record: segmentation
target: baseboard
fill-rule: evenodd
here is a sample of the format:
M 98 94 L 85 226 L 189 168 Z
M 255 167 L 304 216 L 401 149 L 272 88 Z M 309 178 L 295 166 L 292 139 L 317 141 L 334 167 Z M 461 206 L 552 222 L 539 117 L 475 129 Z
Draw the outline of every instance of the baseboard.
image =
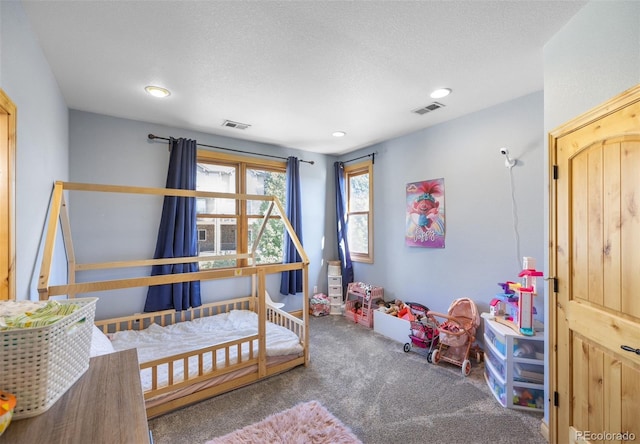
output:
M 551 442 L 549 440 L 549 429 L 547 423 L 546 423 L 543 418 L 541 421 L 540 431 L 543 436 L 547 442 Z
M 298 310 L 294 311 L 288 312 L 289 314 L 298 318 L 302 319 L 303 315 L 303 311 L 301 310 Z

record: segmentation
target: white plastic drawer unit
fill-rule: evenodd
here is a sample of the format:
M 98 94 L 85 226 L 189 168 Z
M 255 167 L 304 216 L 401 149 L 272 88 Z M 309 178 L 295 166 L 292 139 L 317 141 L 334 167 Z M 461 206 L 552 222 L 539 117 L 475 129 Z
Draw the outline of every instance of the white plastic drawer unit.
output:
M 329 275 L 328 278 L 328 283 L 329 287 L 334 286 L 342 286 L 342 277 L 340 276 L 333 276 Z
M 485 378 L 489 387 L 501 405 L 511 408 L 539 412 L 544 412 L 544 332 L 538 332 L 533 336 L 525 336 L 517 333 L 509 327 L 490 319 L 484 318 L 485 362 Z

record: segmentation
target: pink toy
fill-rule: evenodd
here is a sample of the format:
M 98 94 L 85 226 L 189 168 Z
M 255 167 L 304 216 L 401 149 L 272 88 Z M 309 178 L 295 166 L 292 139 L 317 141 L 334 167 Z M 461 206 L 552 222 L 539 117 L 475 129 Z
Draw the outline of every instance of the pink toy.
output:
M 503 315 L 505 310 L 504 309 L 504 302 L 497 298 L 493 298 L 490 304 L 490 314 L 494 316 L 496 316 Z
M 543 276 L 543 273 L 534 269 L 535 263 L 535 259 L 531 258 L 524 258 L 523 265 L 523 269 L 518 276 L 522 279 L 522 283 L 516 283 L 508 281 L 503 284 L 499 284 L 505 291 L 505 297 L 508 290 L 513 291 L 517 294 L 517 298 L 508 298 L 504 314 L 504 316 L 500 316 L 495 298 L 491 303 L 490 310 L 496 321 L 504 324 L 524 335 L 532 336 L 535 334 L 533 316 L 535 313 L 535 308 L 533 305 L 533 297 L 537 296 L 536 282 L 537 278 Z
M 542 272 L 531 269 L 524 269 L 519 273 L 519 277 L 523 278 L 523 284 L 517 290 L 519 298 L 518 299 L 518 314 L 517 323 L 520 333 L 531 336 L 534 335 L 533 316 L 533 297 L 537 295 L 536 286 L 536 278 L 543 276 Z M 533 258 L 527 258 L 531 260 Z

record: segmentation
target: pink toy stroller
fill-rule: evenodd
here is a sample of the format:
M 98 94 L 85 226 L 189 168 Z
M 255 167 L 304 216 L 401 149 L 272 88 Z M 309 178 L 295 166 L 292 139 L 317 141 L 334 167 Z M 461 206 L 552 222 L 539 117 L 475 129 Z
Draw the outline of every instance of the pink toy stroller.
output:
M 413 347 L 426 350 L 427 361 L 431 364 L 433 350 L 438 346 L 438 331 L 437 326 L 427 315 L 429 309 L 425 306 L 419 303 L 407 302 L 406 304 L 412 312 L 413 318 L 410 322 L 410 332 L 409 337 L 411 341 L 404 344 L 404 351 L 407 352 L 411 351 Z
M 443 314 L 431 311 L 428 312 L 428 317 L 436 323 L 439 331 L 439 347 L 432 352 L 431 360 L 433 364 L 438 364 L 440 360 L 460 366 L 464 376 L 469 376 L 471 369 L 471 362 L 469 359 L 470 349 L 475 340 L 476 331 L 480 324 L 480 318 L 477 307 L 473 301 L 467 298 L 458 298 L 451 303 L 447 314 Z M 438 322 L 438 318 L 442 319 L 442 322 Z

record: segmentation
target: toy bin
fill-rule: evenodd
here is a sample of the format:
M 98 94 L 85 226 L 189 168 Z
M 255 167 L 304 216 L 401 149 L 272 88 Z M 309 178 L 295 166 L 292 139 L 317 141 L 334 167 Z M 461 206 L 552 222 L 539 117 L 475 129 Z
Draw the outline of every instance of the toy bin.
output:
M 310 302 L 310 313 L 314 316 L 320 316 L 329 315 L 331 310 L 331 306 L 329 297 L 321 293 L 322 294 L 317 294 L 311 297 Z
M 492 392 L 497 401 L 504 407 L 506 407 L 506 398 L 505 387 L 504 382 L 499 380 L 493 373 L 491 368 L 489 365 L 485 365 L 485 377 L 486 381 Z
M 485 329 L 485 334 L 487 342 L 493 345 L 498 352 L 503 356 L 501 356 L 503 359 L 506 354 L 506 339 L 503 337 L 497 334 L 491 329 Z
M 62 304 L 74 304 L 78 307 L 71 313 L 51 324 L 40 327 L 20 328 L 0 331 L 0 373 L 3 377 L 0 381 L 0 390 L 14 394 L 17 401 L 13 417 L 17 419 L 35 416 L 45 412 L 85 373 L 89 366 L 91 338 L 97 298 L 80 298 L 76 299 L 56 301 Z

